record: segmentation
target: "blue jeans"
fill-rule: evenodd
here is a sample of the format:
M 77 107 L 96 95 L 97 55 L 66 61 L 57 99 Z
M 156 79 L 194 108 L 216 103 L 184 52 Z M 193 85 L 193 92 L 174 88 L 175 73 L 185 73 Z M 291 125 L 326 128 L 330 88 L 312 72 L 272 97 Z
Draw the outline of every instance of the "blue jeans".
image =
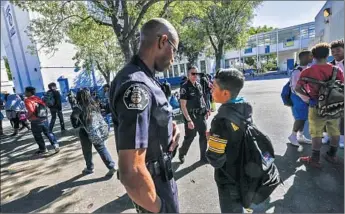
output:
M 54 134 L 49 130 L 48 125 L 48 120 L 46 119 L 44 120 L 39 120 L 31 121 L 31 130 L 35 140 L 39 147 L 40 152 L 41 151 L 45 151 L 46 149 L 45 142 L 43 138 L 42 133 L 46 136 L 51 144 L 54 148 L 58 148 L 59 146 L 59 145 Z
M 51 119 L 50 125 L 49 126 L 49 130 L 52 132 L 53 129 L 55 124 L 56 118 L 58 115 L 60 122 L 61 130 L 64 130 L 65 128 L 64 124 L 64 120 L 63 116 L 62 111 L 54 108 L 51 108 L 50 110 L 52 118 Z
M 94 169 L 94 165 L 92 159 L 92 142 L 89 140 L 88 135 L 85 130 L 81 128 L 79 132 L 80 139 L 84 158 L 86 163 L 87 169 L 91 169 L 90 170 Z M 102 160 L 108 169 L 111 169 L 115 167 L 115 163 L 112 158 L 106 147 L 104 143 L 100 144 L 94 146 L 96 150 L 99 154 Z
M 105 121 L 107 122 L 108 126 L 108 130 L 110 130 L 111 122 L 112 118 L 111 113 L 107 114 L 105 116 Z

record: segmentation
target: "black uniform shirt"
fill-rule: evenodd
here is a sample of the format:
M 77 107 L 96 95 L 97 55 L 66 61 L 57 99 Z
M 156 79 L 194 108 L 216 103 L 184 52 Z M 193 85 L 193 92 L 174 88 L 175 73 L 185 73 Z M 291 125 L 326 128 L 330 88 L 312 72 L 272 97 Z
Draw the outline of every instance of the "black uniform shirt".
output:
M 154 77 L 155 76 L 138 56 L 134 56 L 131 62 L 126 65 L 116 76 L 111 85 L 110 96 L 110 103 L 114 118 L 114 125 L 117 150 L 138 149 L 143 148 L 147 149 L 146 154 L 146 162 L 159 160 L 158 159 L 161 154 L 160 146 L 162 146 L 163 151 L 167 150 L 172 138 L 172 109 L 159 83 Z
M 182 84 L 182 85 L 180 89 L 180 99 L 187 100 L 187 110 L 189 111 L 193 109 L 201 109 L 206 108 L 206 104 L 204 98 L 201 84 L 197 82 L 196 82 L 194 86 L 191 81 L 189 81 L 189 80 Z

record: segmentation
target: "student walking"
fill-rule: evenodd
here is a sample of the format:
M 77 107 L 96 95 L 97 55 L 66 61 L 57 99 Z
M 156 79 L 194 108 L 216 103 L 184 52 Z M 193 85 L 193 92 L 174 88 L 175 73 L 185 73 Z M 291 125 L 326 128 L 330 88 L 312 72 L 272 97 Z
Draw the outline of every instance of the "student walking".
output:
M 109 170 L 106 176 L 112 176 L 116 172 L 115 163 L 112 158 L 105 145 L 105 142 L 95 144 L 89 139 L 89 134 L 92 130 L 87 130 L 88 124 L 94 123 L 92 122 L 97 118 L 93 116 L 96 114 L 102 115 L 101 114 L 99 106 L 93 99 L 89 91 L 85 89 L 83 89 L 78 92 L 76 97 L 77 105 L 73 109 L 71 116 L 71 123 L 74 128 L 79 128 L 79 135 L 83 153 L 86 164 L 86 168 L 81 172 L 84 174 L 90 174 L 94 172 L 94 165 L 92 159 L 92 143 L 98 153 L 106 166 Z M 103 120 L 102 116 L 99 117 Z

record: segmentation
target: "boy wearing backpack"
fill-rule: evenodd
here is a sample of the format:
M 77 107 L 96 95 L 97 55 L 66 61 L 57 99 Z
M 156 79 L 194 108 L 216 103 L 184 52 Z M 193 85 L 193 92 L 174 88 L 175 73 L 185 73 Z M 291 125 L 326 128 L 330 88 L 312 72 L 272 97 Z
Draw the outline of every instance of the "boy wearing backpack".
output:
M 274 164 L 274 153 L 272 145 L 268 137 L 262 134 L 252 123 L 252 106 L 241 97 L 237 97 L 244 84 L 244 77 L 242 73 L 236 69 L 223 69 L 216 73 L 213 83 L 212 95 L 215 102 L 222 104 L 217 114 L 212 121 L 210 130 L 208 134 L 208 148 L 206 155 L 208 162 L 215 168 L 215 172 L 214 176 L 218 189 L 220 208 L 222 213 L 234 213 L 251 212 L 249 208 L 252 203 L 258 204 L 264 201 L 281 182 L 280 176 Z M 270 187 L 262 185 L 264 180 Z
M 324 158 L 331 163 L 339 163 L 336 155 L 339 144 L 339 120 L 344 109 L 344 77 L 343 73 L 339 68 L 327 63 L 327 59 L 329 55 L 330 46 L 326 43 L 321 43 L 312 48 L 312 53 L 316 63 L 310 67 L 302 71 L 302 72 L 295 88 L 296 92 L 309 97 L 309 115 L 308 115 L 310 134 L 312 138 L 312 152 L 311 156 L 301 157 L 300 160 L 309 164 L 313 167 L 320 168 L 320 151 L 322 144 L 323 129 L 326 126 L 328 134 L 331 138 L 329 151 L 325 154 Z M 332 81 L 334 84 L 327 85 Z
M 35 96 L 35 87 L 25 87 L 25 96 L 27 97 L 25 100 L 25 105 L 28 112 L 27 118 L 31 121 L 31 129 L 36 142 L 39 146 L 39 150 L 34 154 L 39 155 L 44 154 L 48 152 L 45 145 L 45 142 L 42 136 L 42 132 L 47 137 L 54 149 L 57 154 L 60 151 L 59 146 L 54 134 L 49 130 L 48 125 L 48 116 L 46 104 L 39 97 Z
M 61 131 L 65 131 L 64 120 L 62 112 L 62 107 L 61 96 L 59 92 L 58 93 L 56 85 L 54 82 L 49 84 L 48 85 L 49 90 L 46 93 L 44 97 L 44 101 L 49 108 L 52 116 L 49 127 L 50 133 L 53 130 L 55 123 L 57 115 L 59 118 L 61 129 Z
M 311 51 L 306 50 L 299 53 L 299 57 L 300 65 L 296 67 L 293 71 L 291 75 L 290 83 L 291 93 L 290 97 L 292 102 L 292 110 L 293 116 L 295 120 L 293 126 L 292 133 L 288 138 L 292 145 L 296 146 L 300 146 L 299 143 L 310 143 L 312 142 L 303 135 L 304 125 L 308 118 L 308 105 L 304 102 L 302 98 L 296 94 L 295 89 L 298 80 L 302 71 L 307 68 L 307 65 L 312 62 L 313 57 L 312 56 Z

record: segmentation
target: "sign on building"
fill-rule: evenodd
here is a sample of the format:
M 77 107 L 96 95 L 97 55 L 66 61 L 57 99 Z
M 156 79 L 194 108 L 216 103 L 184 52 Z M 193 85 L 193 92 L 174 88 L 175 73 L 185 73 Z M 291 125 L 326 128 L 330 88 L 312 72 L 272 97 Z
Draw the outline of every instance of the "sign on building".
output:
M 5 15 L 6 19 L 9 29 L 9 35 L 11 39 L 16 33 L 13 17 L 12 8 L 11 10 L 11 5 L 8 3 L 5 7 Z

